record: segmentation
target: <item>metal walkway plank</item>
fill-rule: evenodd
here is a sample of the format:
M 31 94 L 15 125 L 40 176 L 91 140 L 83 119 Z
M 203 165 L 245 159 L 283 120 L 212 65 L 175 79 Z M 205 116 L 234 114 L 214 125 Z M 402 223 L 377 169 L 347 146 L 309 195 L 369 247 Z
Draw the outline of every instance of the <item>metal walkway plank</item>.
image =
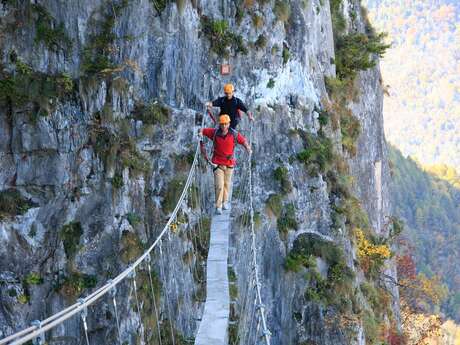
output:
M 230 308 L 229 303 L 229 289 L 227 269 L 228 252 L 229 244 L 230 210 L 225 210 L 222 215 L 217 215 L 213 216 L 211 224 L 211 233 L 210 244 L 207 261 L 207 294 L 206 301 L 202 318 L 195 340 L 195 345 L 228 345 L 228 332 L 229 312 Z

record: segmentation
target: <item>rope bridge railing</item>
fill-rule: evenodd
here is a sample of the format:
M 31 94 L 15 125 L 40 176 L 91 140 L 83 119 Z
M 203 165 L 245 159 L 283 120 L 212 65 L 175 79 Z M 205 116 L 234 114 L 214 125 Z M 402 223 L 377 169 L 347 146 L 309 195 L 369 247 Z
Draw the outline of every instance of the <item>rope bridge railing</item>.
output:
M 124 344 L 122 328 L 121 306 L 117 297 L 117 292 L 125 281 L 129 289 L 128 299 L 132 298 L 136 317 L 138 321 L 136 331 L 141 339 L 140 344 L 168 344 L 177 345 L 185 339 L 176 339 L 176 332 L 173 323 L 174 314 L 178 311 L 178 306 L 174 306 L 173 299 L 174 289 L 164 289 L 164 305 L 165 313 L 161 312 L 160 298 L 154 277 L 154 263 L 159 266 L 160 281 L 167 283 L 174 271 L 166 268 L 172 266 L 170 251 L 166 242 L 171 242 L 172 237 L 180 234 L 186 224 L 190 230 L 186 235 L 191 242 L 192 252 L 191 256 L 195 258 L 201 257 L 205 263 L 208 248 L 209 222 L 204 220 L 202 215 L 207 213 L 208 209 L 206 202 L 210 200 L 209 191 L 213 191 L 212 178 L 202 172 L 211 173 L 199 158 L 201 146 L 197 143 L 192 164 L 179 199 L 167 222 L 149 248 L 134 262 L 117 276 L 110 280 L 87 296 L 79 299 L 76 303 L 43 320 L 35 321 L 27 328 L 0 340 L 0 345 L 18 345 L 33 341 L 33 345 L 45 345 L 46 334 L 74 316 L 79 316 L 84 336 L 83 343 L 87 345 L 91 344 L 90 318 L 91 308 L 106 298 L 114 314 L 115 342 L 120 345 Z M 236 344 L 258 344 L 263 340 L 266 345 L 270 345 L 270 333 L 268 329 L 261 292 L 262 287 L 259 275 L 259 265 L 257 259 L 256 237 L 254 227 L 252 155 L 242 165 L 239 192 L 235 193 L 242 206 L 249 209 L 243 216 L 246 227 L 250 229 L 250 277 L 247 281 L 243 298 L 240 302 L 241 325 L 247 325 L 247 327 L 238 327 Z M 143 321 L 143 311 L 146 302 L 138 295 L 142 289 L 138 284 L 136 277 L 142 275 L 149 277 L 146 284 L 151 302 L 151 313 L 155 315 L 154 324 L 146 328 Z M 205 267 L 196 262 L 189 266 L 189 274 L 200 284 L 205 284 L 206 278 Z M 183 221 L 186 214 L 194 216 L 196 221 L 192 230 L 189 221 Z M 192 318 L 188 327 L 192 331 L 196 331 L 196 320 Z M 205 288 L 201 294 L 201 303 L 204 299 Z M 249 136 L 252 144 L 252 124 Z M 157 261 L 152 260 L 154 256 L 159 257 Z
M 196 260 L 190 264 L 188 274 L 201 285 L 205 285 L 205 265 L 201 266 L 198 260 L 199 256 L 206 263 L 207 248 L 206 237 L 209 230 L 209 222 L 202 217 L 208 210 L 206 203 L 210 198 L 207 194 L 211 187 L 211 177 L 202 173 L 209 170 L 199 158 L 200 152 L 199 142 L 197 143 L 192 163 L 182 192 L 167 222 L 149 248 L 127 268 L 114 278 L 110 280 L 87 296 L 79 299 L 76 303 L 43 320 L 33 321 L 30 327 L 8 336 L 0 341 L 0 345 L 19 345 L 32 341 L 34 345 L 42 345 L 46 343 L 45 334 L 75 316 L 80 316 L 82 329 L 84 334 L 83 344 L 91 345 L 89 325 L 90 308 L 95 305 L 106 297 L 114 315 L 116 343 L 120 345 L 124 343 L 123 334 L 121 327 L 121 318 L 120 305 L 117 301 L 117 289 L 125 280 L 130 291 L 128 296 L 133 297 L 135 313 L 138 320 L 136 331 L 141 339 L 141 344 L 168 344 L 177 345 L 176 333 L 173 323 L 173 314 L 176 310 L 179 314 L 178 305 L 175 309 L 171 297 L 175 291 L 164 291 L 164 303 L 165 315 L 161 313 L 159 290 L 155 288 L 154 269 L 153 265 L 158 264 L 162 283 L 167 282 L 167 278 L 172 279 L 175 272 L 166 268 L 172 265 L 171 260 L 166 258 L 169 254 L 165 241 L 171 241 L 171 236 L 178 236 L 185 228 L 191 230 L 186 234 L 191 246 L 190 260 Z M 141 274 L 148 278 L 146 284 L 153 308 L 148 312 L 155 314 L 155 324 L 145 330 L 142 315 L 146 302 L 140 299 L 139 294 L 141 288 L 136 281 L 136 277 Z M 192 331 L 196 330 L 196 320 L 192 317 L 189 321 L 188 329 Z M 192 228 L 188 216 L 193 216 L 196 222 Z M 158 257 L 157 261 L 152 260 L 154 255 Z M 128 303 L 127 309 L 131 308 Z
M 265 312 L 265 307 L 262 300 L 262 284 L 259 275 L 259 264 L 257 258 L 257 250 L 255 228 L 255 216 L 253 204 L 253 178 L 252 173 L 253 167 L 252 154 L 250 154 L 249 159 L 242 164 L 238 187 L 234 195 L 234 200 L 236 199 L 243 213 L 237 219 L 241 226 L 246 230 L 250 230 L 250 240 L 249 257 L 250 261 L 249 276 L 241 300 L 238 301 L 240 318 L 236 332 L 230 340 L 230 345 L 234 345 L 239 344 L 243 345 L 264 343 L 266 345 L 270 345 L 270 338 L 271 334 L 268 328 Z M 249 138 L 252 145 L 253 141 L 253 125 L 251 124 L 249 132 Z

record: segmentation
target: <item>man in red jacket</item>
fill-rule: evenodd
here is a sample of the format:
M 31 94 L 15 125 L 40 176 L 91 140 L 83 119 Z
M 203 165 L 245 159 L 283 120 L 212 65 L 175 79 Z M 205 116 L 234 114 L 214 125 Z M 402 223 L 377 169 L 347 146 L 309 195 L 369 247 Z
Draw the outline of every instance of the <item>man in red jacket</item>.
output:
M 252 152 L 251 148 L 245 137 L 233 129 L 230 128 L 230 117 L 224 114 L 219 117 L 219 129 L 209 128 L 200 129 L 200 134 L 205 136 L 212 140 L 213 140 L 213 154 L 211 162 L 214 166 L 214 176 L 216 199 L 216 214 L 222 214 L 222 208 L 225 210 L 229 209 L 228 200 L 228 193 L 232 179 L 233 169 L 236 163 L 234 156 L 234 151 L 236 143 L 237 143 L 245 147 L 248 153 Z

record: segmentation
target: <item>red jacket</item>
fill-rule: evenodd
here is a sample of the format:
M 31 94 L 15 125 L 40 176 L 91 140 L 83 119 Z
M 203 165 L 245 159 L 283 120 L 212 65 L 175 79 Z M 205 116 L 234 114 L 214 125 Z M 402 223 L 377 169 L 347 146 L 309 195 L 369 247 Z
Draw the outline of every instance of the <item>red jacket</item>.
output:
M 229 128 L 229 131 L 224 137 L 219 130 L 215 137 L 213 156 L 211 162 L 218 165 L 235 166 L 236 162 L 234 157 L 235 141 L 234 135 Z M 203 128 L 203 135 L 213 140 L 216 129 L 212 128 Z M 236 140 L 238 144 L 243 145 L 246 141 L 245 137 L 238 132 Z

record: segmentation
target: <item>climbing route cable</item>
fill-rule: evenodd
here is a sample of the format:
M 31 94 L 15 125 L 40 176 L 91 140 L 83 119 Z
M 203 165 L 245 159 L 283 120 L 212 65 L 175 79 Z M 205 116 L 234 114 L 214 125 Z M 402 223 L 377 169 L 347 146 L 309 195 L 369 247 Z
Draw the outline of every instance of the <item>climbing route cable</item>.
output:
M 174 316 L 180 314 L 176 301 L 181 297 L 173 282 L 178 273 L 170 254 L 177 248 L 172 246 L 173 241 L 180 237 L 188 238 L 189 254 L 186 250 L 186 258 L 190 257 L 189 266 L 185 271 L 198 285 L 206 283 L 206 267 L 201 265 L 206 259 L 209 242 L 208 233 L 209 221 L 203 218 L 211 208 L 205 202 L 211 198 L 213 188 L 210 170 L 204 162 L 198 159 L 203 146 L 198 142 L 195 148 L 193 160 L 181 194 L 168 220 L 148 249 L 119 275 L 108 281 L 84 298 L 44 320 L 34 322 L 27 328 L 0 340 L 0 345 L 20 345 L 34 339 L 34 344 L 44 344 L 46 333 L 74 316 L 79 316 L 84 336 L 83 342 L 87 345 L 91 345 L 91 321 L 88 317 L 91 312 L 89 308 L 99 302 L 106 296 L 108 301 L 107 305 L 114 313 L 114 339 L 120 345 L 124 343 L 123 335 L 126 330 L 124 323 L 122 332 L 122 313 L 125 307 L 117 302 L 117 289 L 124 281 L 129 290 L 128 299 L 132 299 L 133 304 L 128 304 L 126 308 L 135 310 L 134 314 L 138 320 L 137 329 L 141 344 L 153 344 L 151 339 L 156 339 L 155 344 L 162 345 L 166 343 L 174 345 L 178 342 L 174 325 Z M 262 284 L 259 276 L 258 249 L 256 243 L 253 198 L 252 152 L 247 159 L 243 161 L 239 179 L 239 189 L 235 191 L 234 198 L 244 211 L 239 218 L 240 226 L 249 230 L 250 242 L 244 244 L 250 260 L 248 275 L 239 306 L 241 318 L 239 323 L 247 326 L 237 331 L 236 344 L 260 344 L 263 338 L 264 345 L 270 345 L 270 334 L 267 324 L 265 309 L 262 299 Z M 154 267 L 159 271 L 159 279 L 162 283 L 164 294 L 163 304 L 160 299 L 161 294 L 156 290 L 153 277 Z M 142 318 L 149 312 L 155 319 L 150 328 L 144 326 Z M 253 126 L 251 122 L 249 134 L 250 143 L 253 143 Z M 195 318 L 188 323 L 190 330 L 196 329 Z M 140 279 L 145 274 L 146 284 L 137 283 L 136 279 Z M 152 301 L 146 310 L 145 296 Z M 195 298 L 200 299 L 204 296 L 195 291 Z M 140 299 L 140 290 L 144 299 Z
M 262 338 L 265 345 L 270 345 L 270 338 L 271 334 L 267 326 L 265 311 L 265 307 L 262 302 L 262 286 L 259 274 L 259 265 L 257 259 L 257 252 L 255 228 L 253 199 L 252 152 L 248 157 L 247 161 L 243 162 L 239 182 L 239 186 L 235 197 L 241 205 L 242 214 L 238 217 L 241 231 L 250 230 L 250 242 L 249 248 L 246 247 L 247 243 L 241 250 L 248 253 L 250 261 L 250 265 L 241 303 L 239 305 L 241 318 L 239 321 L 239 327 L 236 338 L 232 344 L 259 344 Z M 249 140 L 253 144 L 253 127 L 251 123 L 249 134 Z
M 67 320 L 76 315 L 80 315 L 84 331 L 86 345 L 90 344 L 87 321 L 88 307 L 95 304 L 105 296 L 110 297 L 113 306 L 115 317 L 118 343 L 122 344 L 120 325 L 120 314 L 116 299 L 117 286 L 127 278 L 132 279 L 132 287 L 134 292 L 136 308 L 139 321 L 139 328 L 141 335 L 141 340 L 145 336 L 142 321 L 142 306 L 139 301 L 138 292 L 139 286 L 136 285 L 136 269 L 140 270 L 142 262 L 147 264 L 154 308 L 156 316 L 157 324 L 158 342 L 161 345 L 161 333 L 159 321 L 159 313 L 157 308 L 151 275 L 151 256 L 156 248 L 160 249 L 160 268 L 163 272 L 162 277 L 165 279 L 164 268 L 161 262 L 164 262 L 163 253 L 161 247 L 166 234 L 169 240 L 172 227 L 177 225 L 177 217 L 179 213 L 184 206 L 186 197 L 190 192 L 193 181 L 198 181 L 199 157 L 200 147 L 198 142 L 194 152 L 193 160 L 184 187 L 175 207 L 168 220 L 155 240 L 151 245 L 138 259 L 113 279 L 109 280 L 103 285 L 84 298 L 79 299 L 76 303 L 51 316 L 44 320 L 33 322 L 30 327 L 1 339 L 0 344 L 17 345 L 23 344 L 31 340 L 35 340 L 39 344 L 44 344 L 45 340 L 44 334 Z M 174 332 L 172 324 L 172 317 L 168 299 L 168 294 L 165 292 L 166 306 L 171 332 L 172 344 L 175 345 Z M 202 208 L 202 203 L 200 199 L 198 203 Z M 201 218 L 200 216 L 198 222 L 201 223 Z M 195 186 L 196 189 L 201 186 Z
M 250 209 L 250 223 L 252 242 L 252 247 L 253 261 L 255 284 L 256 288 L 257 304 L 257 309 L 259 313 L 262 324 L 263 332 L 263 336 L 267 345 L 270 345 L 270 338 L 271 334 L 267 326 L 265 316 L 265 308 L 262 302 L 261 291 L 261 284 L 259 278 L 257 258 L 257 252 L 255 235 L 254 226 L 254 219 L 253 196 L 252 173 L 252 151 L 249 157 L 249 162 L 248 166 L 249 174 L 249 193 L 250 203 L 249 201 Z M 250 142 L 253 142 L 253 126 L 251 122 L 250 131 Z

